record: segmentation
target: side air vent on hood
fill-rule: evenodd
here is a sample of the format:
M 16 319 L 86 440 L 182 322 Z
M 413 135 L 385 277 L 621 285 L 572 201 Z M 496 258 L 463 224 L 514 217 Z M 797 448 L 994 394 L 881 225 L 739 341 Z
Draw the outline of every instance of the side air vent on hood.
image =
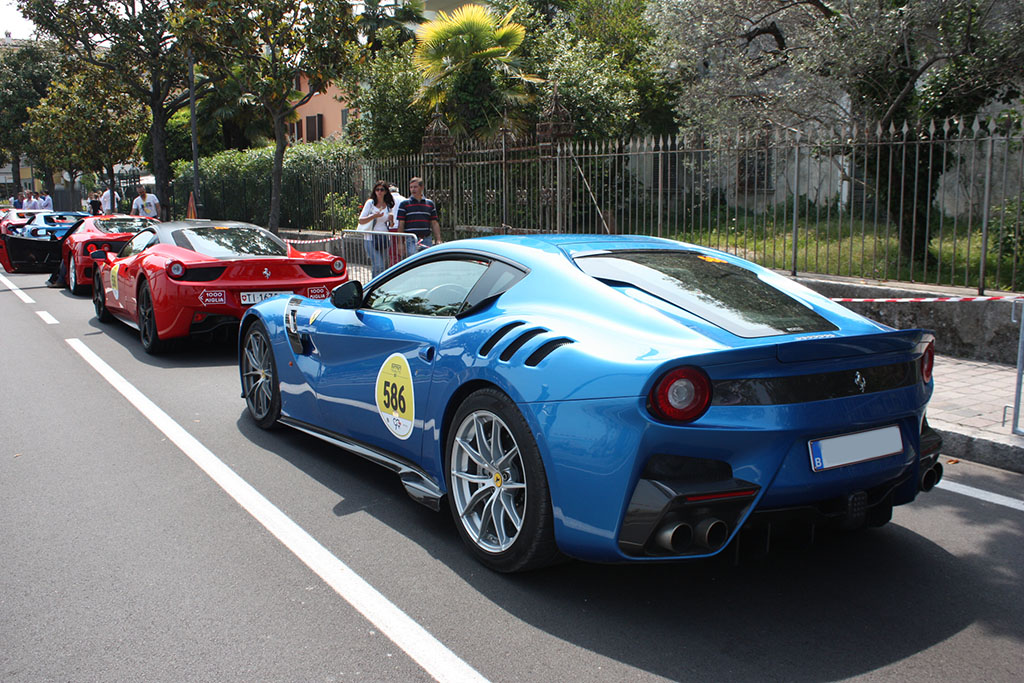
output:
M 525 366 L 535 367 L 545 358 L 556 349 L 562 346 L 574 343 L 572 340 L 563 337 L 547 341 L 543 344 L 530 355 L 525 362 Z
M 512 330 L 524 324 L 524 322 L 519 321 L 507 324 L 495 332 L 480 349 L 479 354 L 481 356 L 487 356 L 497 343 L 503 338 Z

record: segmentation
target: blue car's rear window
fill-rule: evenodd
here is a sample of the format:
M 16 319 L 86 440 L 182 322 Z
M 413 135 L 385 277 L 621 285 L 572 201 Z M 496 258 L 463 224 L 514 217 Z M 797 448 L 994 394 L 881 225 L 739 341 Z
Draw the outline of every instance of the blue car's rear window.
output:
M 682 309 L 738 336 L 746 338 L 837 330 L 836 326 L 799 301 L 761 280 L 756 273 L 723 260 L 695 252 L 652 250 L 640 251 L 607 252 L 576 257 L 575 262 L 587 274 L 610 285 L 636 288 Z

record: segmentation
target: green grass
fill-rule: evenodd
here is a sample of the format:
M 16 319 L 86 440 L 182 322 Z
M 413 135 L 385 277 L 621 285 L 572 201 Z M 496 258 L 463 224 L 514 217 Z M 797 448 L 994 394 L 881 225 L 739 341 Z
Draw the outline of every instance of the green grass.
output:
M 913 262 L 899 252 L 898 227 L 820 210 L 797 217 L 796 270 L 802 274 L 825 274 L 877 280 L 887 280 L 978 288 L 982 247 L 980 224 L 969 226 L 965 220 L 944 219 L 931 227 L 927 264 L 917 253 Z M 726 251 L 771 268 L 789 270 L 793 268 L 793 220 L 791 211 L 758 215 L 723 209 L 703 217 L 702 225 L 692 225 L 668 235 L 673 238 Z M 1013 225 L 1003 225 L 997 221 L 990 226 L 992 235 L 986 261 L 985 290 L 1024 291 L 1024 264 L 1019 263 L 1014 273 L 1012 257 L 1000 255 L 1000 235 L 1012 231 Z M 1012 251 L 1013 239 L 1002 239 L 1004 251 Z

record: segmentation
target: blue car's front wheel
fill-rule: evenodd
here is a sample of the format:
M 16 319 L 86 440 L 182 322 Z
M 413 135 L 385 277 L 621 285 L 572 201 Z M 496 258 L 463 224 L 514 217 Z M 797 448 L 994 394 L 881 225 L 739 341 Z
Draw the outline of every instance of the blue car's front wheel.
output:
M 243 390 L 248 412 L 259 427 L 267 429 L 275 426 L 281 413 L 281 402 L 279 382 L 276 370 L 276 365 L 267 331 L 261 322 L 256 322 L 249 326 L 245 333 L 240 361 Z
M 450 505 L 459 533 L 477 558 L 492 569 L 505 572 L 523 571 L 553 563 L 559 556 L 554 540 L 550 495 L 542 462 L 536 444 L 524 419 L 510 399 L 498 390 L 484 389 L 471 394 L 457 409 L 447 440 L 446 463 Z

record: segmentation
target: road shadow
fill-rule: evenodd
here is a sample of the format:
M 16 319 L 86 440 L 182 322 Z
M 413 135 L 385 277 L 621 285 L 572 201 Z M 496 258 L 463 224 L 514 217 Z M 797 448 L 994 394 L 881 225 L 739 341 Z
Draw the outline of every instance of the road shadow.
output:
M 446 507 L 437 514 L 409 499 L 395 475 L 360 458 L 294 430 L 260 431 L 243 412 L 237 423 L 242 434 L 261 447 L 273 451 L 321 485 L 337 493 L 340 501 L 330 512 L 338 516 L 365 512 L 419 545 L 484 596 L 521 621 L 576 646 L 672 680 L 789 681 L 835 680 L 866 674 L 918 654 L 977 624 L 1017 641 L 1024 640 L 1019 594 L 1021 570 L 1009 547 L 1020 548 L 1020 529 L 995 534 L 978 557 L 957 557 L 917 533 L 896 524 L 857 533 L 821 535 L 813 545 L 793 546 L 735 564 L 729 556 L 683 563 L 648 565 L 599 565 L 573 561 L 544 570 L 520 575 L 499 575 L 479 565 L 464 549 Z M 980 525 L 991 522 L 964 509 L 964 523 Z
M 101 322 L 93 316 L 88 323 L 95 332 L 83 336 L 103 335 L 112 341 L 120 345 L 139 363 L 156 368 L 193 368 L 233 366 L 237 364 L 237 330 L 225 331 L 217 335 L 175 339 L 170 349 L 159 354 L 150 354 L 145 351 L 141 343 L 138 330 L 116 319 L 108 322 Z

